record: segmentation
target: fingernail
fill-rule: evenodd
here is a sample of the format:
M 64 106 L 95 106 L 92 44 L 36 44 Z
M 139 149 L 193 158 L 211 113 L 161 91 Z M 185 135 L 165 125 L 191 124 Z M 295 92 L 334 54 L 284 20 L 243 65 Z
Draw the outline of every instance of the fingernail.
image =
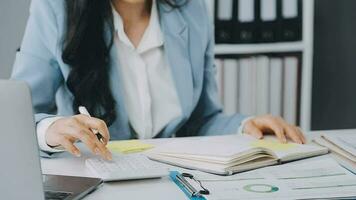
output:
M 259 139 L 259 135 L 255 133 L 251 133 L 251 134 L 254 138 Z
M 94 151 L 96 155 L 99 155 L 100 154 L 100 150 L 97 148 L 96 147 Z
M 109 152 L 108 152 L 106 157 L 107 157 L 108 160 L 112 160 L 112 154 Z
M 80 157 L 81 155 L 79 151 L 75 151 L 73 152 L 76 157 Z

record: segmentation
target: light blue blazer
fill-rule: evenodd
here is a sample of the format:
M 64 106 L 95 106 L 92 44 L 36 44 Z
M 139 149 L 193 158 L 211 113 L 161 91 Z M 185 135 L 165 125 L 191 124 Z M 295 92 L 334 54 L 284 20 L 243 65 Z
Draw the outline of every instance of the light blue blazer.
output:
M 188 4 L 179 9 L 171 9 L 166 5 L 158 3 L 161 25 L 165 40 L 164 48 L 170 66 L 182 109 L 182 116 L 172 121 L 161 131 L 157 137 L 186 136 L 229 134 L 235 134 L 245 116 L 237 114 L 230 116 L 222 115 L 222 108 L 218 99 L 217 85 L 215 80 L 216 68 L 214 64 L 214 44 L 213 27 L 208 16 L 205 0 L 190 0 Z M 63 46 L 62 40 L 66 31 L 65 12 L 65 0 L 32 0 L 30 15 L 20 51 L 17 54 L 13 72 L 12 79 L 22 80 L 27 82 L 31 88 L 36 120 L 37 124 L 42 119 L 57 115 L 62 116 L 70 116 L 74 114 L 72 107 L 73 96 L 65 84 L 71 68 L 64 63 L 61 57 Z M 114 45 L 111 50 L 110 85 L 117 104 L 117 119 L 109 128 L 112 140 L 129 139 L 134 135 L 130 127 L 127 112 L 124 106 L 123 89 L 120 83 L 119 66 L 117 53 L 118 49 Z

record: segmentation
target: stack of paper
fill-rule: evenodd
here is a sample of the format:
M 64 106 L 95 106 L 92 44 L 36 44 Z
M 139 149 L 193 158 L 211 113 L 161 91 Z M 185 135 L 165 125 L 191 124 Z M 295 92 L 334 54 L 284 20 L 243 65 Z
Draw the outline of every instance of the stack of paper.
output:
M 328 156 L 321 156 L 323 157 L 314 158 L 282 165 L 255 170 L 250 172 L 242 173 L 227 177 L 225 176 L 210 175 L 205 173 L 191 172 L 197 180 L 201 182 L 203 186 L 209 190 L 211 194 L 205 196 L 207 200 L 234 199 L 238 198 L 241 199 L 294 199 L 338 199 L 345 198 L 354 199 L 356 196 L 356 176 L 338 165 L 339 164 Z
M 340 133 L 336 134 L 324 134 L 320 137 L 314 139 L 314 142 L 325 147 L 326 147 L 336 154 L 336 158 L 340 161 L 341 161 L 340 165 L 341 164 L 350 170 L 356 172 L 356 134 L 344 133 Z

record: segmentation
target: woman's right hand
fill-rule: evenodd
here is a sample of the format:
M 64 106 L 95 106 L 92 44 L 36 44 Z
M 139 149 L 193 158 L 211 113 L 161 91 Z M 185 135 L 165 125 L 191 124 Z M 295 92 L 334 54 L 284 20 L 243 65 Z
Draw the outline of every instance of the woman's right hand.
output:
M 112 156 L 110 152 L 106 147 L 107 143 L 110 138 L 109 132 L 105 122 L 102 120 L 84 115 L 81 114 L 66 118 L 63 118 L 56 121 L 49 127 L 46 133 L 46 142 L 50 147 L 62 146 L 69 152 L 74 155 L 78 157 L 81 155 L 80 150 L 73 144 L 78 140 L 82 141 L 94 154 L 99 155 L 108 160 L 112 160 Z M 95 134 L 92 131 L 92 129 L 98 131 L 103 137 L 103 142 L 99 141 Z

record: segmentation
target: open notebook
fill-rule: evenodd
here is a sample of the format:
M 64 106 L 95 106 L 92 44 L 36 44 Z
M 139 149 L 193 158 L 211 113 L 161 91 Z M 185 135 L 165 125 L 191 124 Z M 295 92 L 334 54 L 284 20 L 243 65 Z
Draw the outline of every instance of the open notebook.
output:
M 224 136 L 198 137 L 180 139 L 164 144 L 146 152 L 146 154 L 150 159 L 185 168 L 200 170 L 206 172 L 223 175 L 230 175 L 235 173 L 272 165 L 324 154 L 328 153 L 328 149 L 323 147 L 308 144 L 306 145 L 301 145 L 294 143 L 281 144 L 273 137 L 267 137 L 263 140 L 258 140 L 246 135 L 228 135 Z

